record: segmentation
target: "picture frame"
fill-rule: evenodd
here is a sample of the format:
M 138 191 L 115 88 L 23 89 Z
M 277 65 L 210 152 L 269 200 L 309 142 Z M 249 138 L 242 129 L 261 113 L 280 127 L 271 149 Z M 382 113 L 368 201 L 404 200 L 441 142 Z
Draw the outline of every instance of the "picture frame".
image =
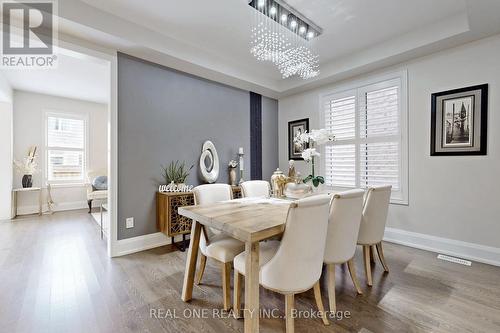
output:
M 488 88 L 488 84 L 483 84 L 431 94 L 431 137 L 430 144 L 431 156 L 487 155 L 487 130 Z
M 289 160 L 303 160 L 301 155 L 303 150 L 307 148 L 308 144 L 298 144 L 293 141 L 295 137 L 299 132 L 304 133 L 305 131 L 309 132 L 309 117 L 304 119 L 296 120 L 288 122 L 288 142 Z

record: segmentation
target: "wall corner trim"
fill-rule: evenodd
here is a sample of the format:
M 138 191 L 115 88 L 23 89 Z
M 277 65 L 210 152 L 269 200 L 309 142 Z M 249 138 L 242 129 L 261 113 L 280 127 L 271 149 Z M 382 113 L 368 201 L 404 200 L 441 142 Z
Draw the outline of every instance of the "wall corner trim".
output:
M 113 251 L 113 257 L 116 257 L 130 254 L 154 248 L 170 244 L 171 243 L 170 239 L 164 234 L 160 232 L 155 232 L 157 233 L 153 233 L 135 237 L 119 240 L 115 244 Z
M 391 228 L 386 228 L 384 237 L 384 241 L 398 244 L 423 250 L 449 255 L 495 266 L 500 266 L 500 248 L 487 246 L 429 235 L 407 231 L 401 229 Z

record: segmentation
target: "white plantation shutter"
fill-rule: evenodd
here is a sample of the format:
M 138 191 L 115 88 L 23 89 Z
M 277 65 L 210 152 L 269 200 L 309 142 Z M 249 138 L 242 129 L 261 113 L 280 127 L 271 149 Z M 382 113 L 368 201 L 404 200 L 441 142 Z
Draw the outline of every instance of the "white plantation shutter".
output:
M 337 140 L 351 139 L 355 138 L 355 117 L 356 101 L 355 96 L 348 96 L 343 98 L 328 100 L 325 105 L 325 125 L 335 136 Z
M 85 128 L 83 119 L 79 119 L 65 118 L 53 116 L 48 116 L 48 146 L 57 147 L 77 148 L 84 149 L 84 134 Z
M 335 144 L 327 145 L 324 150 L 325 159 L 325 182 L 327 186 L 346 187 L 356 187 L 356 178 L 355 174 L 356 168 L 356 147 L 353 141 L 356 137 L 356 97 L 353 91 L 337 98 L 329 99 L 325 100 L 324 109 L 325 128 L 335 135 L 336 139 Z
M 324 156 L 323 163 L 326 185 L 336 188 L 363 188 L 379 185 L 393 185 L 393 200 L 404 202 L 403 185 L 407 183 L 403 169 L 403 143 L 402 119 L 402 88 L 401 79 L 397 78 L 365 86 L 338 94 L 327 95 L 323 101 L 323 112 L 324 126 L 335 135 L 337 141 L 327 144 L 323 151 Z
M 356 161 L 355 156 L 356 148 L 354 144 L 347 144 L 343 145 L 330 145 L 325 147 L 325 153 L 324 151 L 326 165 L 325 172 L 325 183 L 329 186 L 345 187 L 352 188 L 356 187 L 356 176 L 355 178 Z
M 46 168 L 47 180 L 52 183 L 79 182 L 84 181 L 86 156 L 85 152 L 86 140 L 86 120 L 82 117 L 77 117 L 59 114 L 47 114 L 46 121 L 46 143 Z

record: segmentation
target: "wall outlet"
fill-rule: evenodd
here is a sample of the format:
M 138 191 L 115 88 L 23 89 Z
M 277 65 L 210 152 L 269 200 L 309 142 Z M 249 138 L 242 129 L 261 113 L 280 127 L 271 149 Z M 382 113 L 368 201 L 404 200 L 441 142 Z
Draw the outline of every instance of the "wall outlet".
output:
M 130 217 L 126 219 L 126 228 L 133 228 L 134 226 L 134 218 L 132 217 Z

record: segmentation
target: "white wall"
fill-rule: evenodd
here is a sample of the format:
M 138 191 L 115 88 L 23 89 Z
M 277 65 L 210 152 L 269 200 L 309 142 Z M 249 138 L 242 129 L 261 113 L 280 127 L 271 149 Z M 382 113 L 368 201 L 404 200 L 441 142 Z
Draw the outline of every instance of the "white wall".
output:
M 33 186 L 45 186 L 44 177 L 45 172 L 44 133 L 44 114 L 46 110 L 53 111 L 60 111 L 66 113 L 83 113 L 89 116 L 89 144 L 88 148 L 89 162 L 87 169 L 107 169 L 107 130 L 108 126 L 107 111 L 107 106 L 102 104 L 29 92 L 14 90 L 14 158 L 20 160 L 26 155 L 30 146 L 37 145 L 40 150 L 38 162 L 42 168 L 41 172 L 33 176 Z M 82 185 L 69 187 L 52 187 L 52 197 L 56 204 L 55 210 L 82 208 L 86 207 L 86 188 Z M 35 193 L 23 193 L 19 198 L 19 214 L 34 213 L 37 208 L 37 198 Z M 21 176 L 14 172 L 13 177 L 14 187 L 21 187 Z M 44 202 L 46 202 L 44 190 Z
M 429 235 L 471 243 L 462 245 L 495 253 L 496 259 L 500 258 L 500 115 L 500 34 L 492 37 L 411 61 L 379 72 L 383 73 L 403 69 L 408 70 L 409 96 L 409 206 L 391 205 L 388 222 L 389 227 L 422 234 L 418 236 L 422 239 Z M 431 93 L 484 83 L 489 83 L 488 138 L 488 156 L 476 156 L 430 157 Z M 279 100 L 279 149 L 281 169 L 287 169 L 287 121 L 310 117 L 310 128 L 319 128 L 319 95 L 337 88 L 354 80 L 363 79 L 358 77 L 347 81 L 284 98 Z M 430 245 L 426 248 L 440 248 L 431 243 L 443 242 L 445 245 L 446 239 L 428 239 Z M 305 175 L 309 171 L 303 162 L 299 162 L 297 168 Z M 494 248 L 479 247 L 473 244 L 478 244 Z
M 12 129 L 13 123 L 12 100 L 13 93 L 10 86 L 1 73 L 0 75 L 0 220 L 9 219 L 11 215 L 11 202 L 12 174 L 12 150 L 13 140 Z

